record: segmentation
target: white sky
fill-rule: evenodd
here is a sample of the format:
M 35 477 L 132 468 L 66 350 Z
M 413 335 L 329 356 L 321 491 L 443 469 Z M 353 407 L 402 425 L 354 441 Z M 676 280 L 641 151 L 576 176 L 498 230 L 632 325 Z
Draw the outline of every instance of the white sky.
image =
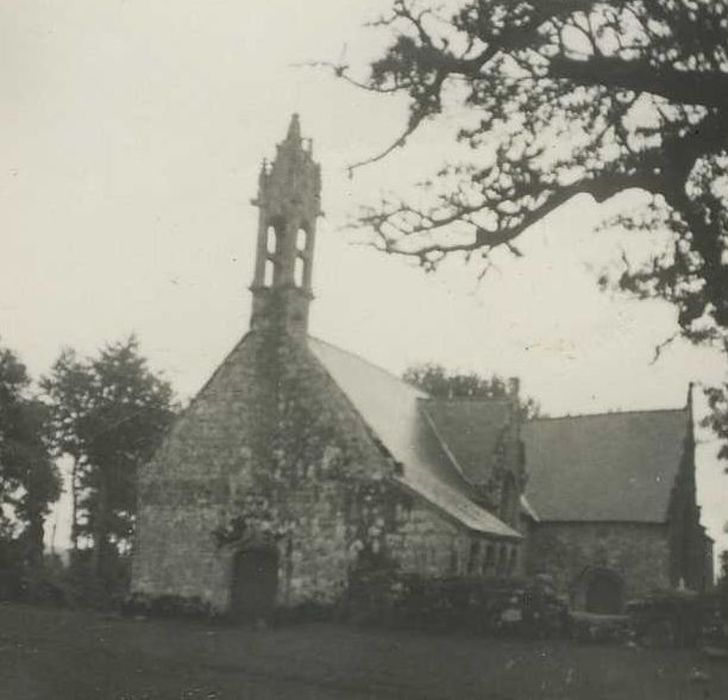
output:
M 293 111 L 300 112 L 304 135 L 314 138 L 315 153 L 324 170 L 323 202 L 327 217 L 320 221 L 314 275 L 317 298 L 312 309 L 311 332 L 399 373 L 409 362 L 434 360 L 455 368 L 522 376 L 524 392 L 536 397 L 549 415 L 683 405 L 689 380 L 714 384 L 725 377 L 726 362 L 718 353 L 676 342 L 652 365 L 655 345 L 675 332 L 675 313 L 667 304 L 626 300 L 598 292 L 595 272 L 620 254 L 618 236 L 591 232 L 605 214 L 636 199 L 628 196 L 599 209 L 588 199 L 572 202 L 521 240 L 524 260 L 506 260 L 480 284 L 476 270 L 454 261 L 436 275 L 426 275 L 411 264 L 354 245 L 342 226 L 362 203 L 434 171 L 449 154 L 450 126 L 426 130 L 408 149 L 347 179 L 346 165 L 382 150 L 403 127 L 403 101 L 364 94 L 322 72 L 294 65 L 318 59 L 362 64 L 377 52 L 382 40 L 361 25 L 389 6 L 389 0 L 268 0 L 263 3 L 221 0 L 0 0 L 0 334 L 2 343 L 17 350 L 35 376 L 47 370 L 63 344 L 90 354 L 105 342 L 136 332 L 154 368 L 164 371 L 184 399 L 193 394 L 247 328 L 257 212 L 251 205 L 261 159 L 272 155 Z M 700 498 L 713 535 L 719 536 L 728 511 L 727 483 L 714 457 L 715 443 L 705 442 L 699 452 Z

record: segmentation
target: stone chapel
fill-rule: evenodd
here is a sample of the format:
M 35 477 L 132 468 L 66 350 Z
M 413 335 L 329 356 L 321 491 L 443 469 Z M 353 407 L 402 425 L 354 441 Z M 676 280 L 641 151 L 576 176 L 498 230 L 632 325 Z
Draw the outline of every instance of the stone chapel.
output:
M 132 591 L 152 597 L 168 595 L 201 599 L 218 610 L 240 614 L 312 603 L 333 605 L 345 599 L 359 571 L 379 569 L 424 577 L 510 578 L 548 572 L 575 607 L 602 612 L 619 611 L 627 598 L 678 585 L 700 589 L 709 584 L 712 555 L 696 501 L 693 427 L 690 400 L 684 409 L 536 420 L 520 425 L 517 382 L 513 380 L 509 398 L 494 400 L 445 400 L 433 398 L 356 355 L 307 334 L 321 184 L 319 167 L 295 115 L 272 163 L 263 163 L 256 200 L 259 216 L 250 328 L 175 422 L 153 460 L 139 472 L 136 535 L 133 557 Z

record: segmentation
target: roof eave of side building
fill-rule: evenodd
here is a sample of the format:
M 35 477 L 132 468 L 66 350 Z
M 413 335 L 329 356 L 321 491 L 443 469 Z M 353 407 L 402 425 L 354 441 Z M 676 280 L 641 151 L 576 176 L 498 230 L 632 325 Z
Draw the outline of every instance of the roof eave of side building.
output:
M 473 533 L 499 540 L 519 541 L 523 540 L 523 535 L 498 520 L 498 527 L 492 529 L 485 526 L 476 526 L 460 518 L 436 499 L 432 498 L 402 477 L 394 477 L 393 481 L 411 495 L 413 495 L 425 502 L 428 506 L 432 507 L 449 520 Z M 489 517 L 497 520 L 492 514 L 488 513 Z

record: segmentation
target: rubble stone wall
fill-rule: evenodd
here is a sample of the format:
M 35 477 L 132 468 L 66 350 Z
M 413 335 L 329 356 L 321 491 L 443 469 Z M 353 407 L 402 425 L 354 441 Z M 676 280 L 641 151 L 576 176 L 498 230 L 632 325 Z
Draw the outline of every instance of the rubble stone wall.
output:
M 398 509 L 395 529 L 387 537 L 387 544 L 402 573 L 415 573 L 426 577 L 516 575 L 519 571 L 519 544 L 498 540 L 464 530 L 431 508 L 421 503 L 411 502 L 407 505 L 401 504 Z
M 176 423 L 152 463 L 140 474 L 138 519 L 133 570 L 133 590 L 150 595 L 195 595 L 223 610 L 228 605 L 231 583 L 231 561 L 237 548 L 265 543 L 279 548 L 279 604 L 292 605 L 305 601 L 332 602 L 345 588 L 350 557 L 347 543 L 352 533 L 344 515 L 352 486 L 381 480 L 393 470 L 332 381 L 300 341 L 289 338 L 281 343 L 264 334 L 250 334 L 239 344 Z M 235 520 L 242 524 L 238 540 L 216 544 L 214 533 L 228 531 Z
M 667 525 L 643 523 L 577 523 L 539 523 L 532 526 L 528 541 L 527 574 L 547 573 L 552 576 L 560 593 L 568 595 L 577 608 L 582 606 L 578 589 L 580 578 L 588 569 L 605 569 L 618 575 L 624 584 L 624 600 L 647 594 L 656 587 L 665 588 L 669 586 L 669 568 L 670 556 Z

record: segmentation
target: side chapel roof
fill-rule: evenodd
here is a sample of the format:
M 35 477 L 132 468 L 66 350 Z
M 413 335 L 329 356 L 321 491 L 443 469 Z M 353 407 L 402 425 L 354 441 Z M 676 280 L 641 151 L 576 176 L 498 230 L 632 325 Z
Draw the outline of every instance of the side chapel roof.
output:
M 684 408 L 675 410 L 640 411 L 533 420 L 523 424 L 521 434 L 526 450 L 526 469 L 529 476 L 526 491 L 526 497 L 541 521 L 603 521 L 665 522 L 672 491 L 685 450 L 685 440 L 691 427 L 690 411 Z
M 308 337 L 308 346 L 394 459 L 402 466 L 402 473 L 398 480 L 421 497 L 472 530 L 500 537 L 517 538 L 522 536 L 489 512 L 472 501 L 470 486 L 458 471 L 432 427 L 430 420 L 422 409 L 423 401 L 429 399 L 428 394 L 410 385 L 384 370 L 351 353 L 317 339 Z M 431 403 L 427 402 L 426 406 L 430 411 Z
M 483 484 L 489 476 L 488 466 L 500 445 L 504 432 L 510 424 L 512 408 L 512 399 L 492 399 L 482 400 L 465 398 L 448 400 L 434 399 L 422 403 L 422 409 L 431 420 L 434 430 L 450 451 L 458 468 L 470 484 Z

